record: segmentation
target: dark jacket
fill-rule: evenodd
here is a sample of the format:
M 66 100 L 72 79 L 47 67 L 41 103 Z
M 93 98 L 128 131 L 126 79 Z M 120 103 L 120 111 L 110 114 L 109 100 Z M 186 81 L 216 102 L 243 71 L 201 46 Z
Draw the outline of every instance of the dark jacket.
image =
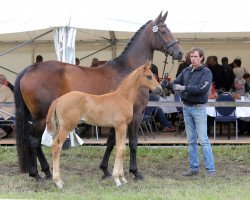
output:
M 168 89 L 172 89 L 173 84 L 178 84 L 183 85 L 185 86 L 185 90 L 181 92 L 181 99 L 184 103 L 191 104 L 203 104 L 207 102 L 208 100 L 208 95 L 209 91 L 212 81 L 212 74 L 210 70 L 204 65 L 203 65 L 199 67 L 195 69 L 194 69 L 190 66 L 184 69 L 174 81 L 170 83 L 167 87 Z

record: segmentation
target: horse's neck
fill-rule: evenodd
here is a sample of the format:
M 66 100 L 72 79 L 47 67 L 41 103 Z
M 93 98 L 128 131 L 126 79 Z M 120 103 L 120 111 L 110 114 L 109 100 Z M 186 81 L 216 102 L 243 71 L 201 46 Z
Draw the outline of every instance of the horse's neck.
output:
M 123 59 L 123 63 L 125 61 L 127 66 L 128 66 L 134 69 L 138 68 L 141 65 L 148 59 L 152 60 L 153 58 L 153 50 L 150 43 L 148 42 L 148 38 L 146 37 L 146 33 L 142 32 L 140 36 L 138 35 L 136 39 L 128 46 L 126 50 L 118 59 Z
M 134 103 L 136 100 L 138 91 L 141 86 L 137 77 L 138 75 L 134 72 L 132 76 L 131 75 L 124 79 L 119 87 L 117 91 L 117 94 L 121 96 L 128 101 L 134 104 Z M 136 79 L 135 77 L 136 75 Z

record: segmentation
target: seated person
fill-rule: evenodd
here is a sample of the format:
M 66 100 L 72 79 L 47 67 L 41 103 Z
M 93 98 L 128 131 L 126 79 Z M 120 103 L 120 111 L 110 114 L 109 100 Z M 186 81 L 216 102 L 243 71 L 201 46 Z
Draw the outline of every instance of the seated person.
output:
M 1 124 L 5 124 L 6 123 L 5 120 L 14 120 L 14 117 L 13 117 L 15 112 L 14 106 L 5 105 L 1 105 L 0 108 L 0 110 L 2 110 L 10 114 L 11 115 L 5 114 L 7 113 L 0 112 L 0 139 L 9 135 L 12 133 L 13 129 L 11 126 L 3 125 L 1 127 Z M 10 88 L 4 85 L 0 84 L 0 102 L 14 102 L 14 95 Z M 12 114 L 13 116 L 11 116 Z
M 0 74 L 0 84 L 8 86 L 11 90 L 13 93 L 14 91 L 14 86 L 9 82 L 4 74 Z
M 212 83 L 209 91 L 208 98 L 209 99 L 216 99 L 218 97 L 218 93 L 216 91 L 213 83 Z
M 243 75 L 243 77 L 245 80 L 246 81 L 245 86 L 245 92 L 248 92 L 249 94 L 250 90 L 250 74 L 247 73 Z
M 234 83 L 229 92 L 231 92 L 234 98 L 236 99 L 240 99 L 242 95 L 243 97 L 245 94 L 245 84 L 246 82 L 244 78 L 241 78 L 237 77 L 234 79 Z
M 176 130 L 168 120 L 165 113 L 164 112 L 161 107 L 152 107 L 155 108 L 153 112 L 156 112 L 156 115 L 159 120 L 161 127 L 163 127 L 162 131 L 167 132 L 174 131 Z M 158 97 L 152 93 L 151 92 L 149 99 L 149 101 L 158 101 L 159 99 L 159 97 Z

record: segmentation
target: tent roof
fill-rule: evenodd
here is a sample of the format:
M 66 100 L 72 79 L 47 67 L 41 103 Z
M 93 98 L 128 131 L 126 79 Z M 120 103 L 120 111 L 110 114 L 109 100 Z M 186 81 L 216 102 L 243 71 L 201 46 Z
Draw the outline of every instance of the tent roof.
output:
M 207 1 L 191 0 L 182 2 L 165 0 L 143 1 L 144 2 L 131 0 L 124 1 L 110 0 L 93 0 L 89 1 L 75 0 L 35 0 L 8 0 L 1 3 L 0 34 L 0 42 L 26 41 L 43 33 L 54 27 L 63 26 L 70 26 L 78 29 L 76 39 L 78 41 L 87 41 L 104 40 L 102 38 L 110 39 L 110 31 L 115 31 L 115 35 L 118 40 L 128 39 L 144 24 L 149 20 L 155 19 L 161 11 L 169 11 L 168 17 L 166 22 L 175 35 L 180 38 L 190 38 L 192 39 L 220 37 L 227 38 L 248 38 L 250 30 L 249 26 L 250 20 L 247 1 L 243 0 L 234 1 L 232 0 L 213 0 Z M 37 41 L 53 41 L 53 34 L 50 33 Z

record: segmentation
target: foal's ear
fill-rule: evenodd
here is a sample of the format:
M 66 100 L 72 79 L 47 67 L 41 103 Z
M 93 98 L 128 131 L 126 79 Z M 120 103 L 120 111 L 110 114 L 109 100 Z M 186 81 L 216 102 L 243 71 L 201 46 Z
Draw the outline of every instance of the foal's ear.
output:
M 150 69 L 150 60 L 146 59 L 148 60 L 143 64 L 142 69 L 143 69 L 143 73 L 146 72 L 147 69 Z
M 151 60 L 149 59 L 147 59 L 144 65 L 145 66 L 148 68 L 150 68 L 151 64 Z

